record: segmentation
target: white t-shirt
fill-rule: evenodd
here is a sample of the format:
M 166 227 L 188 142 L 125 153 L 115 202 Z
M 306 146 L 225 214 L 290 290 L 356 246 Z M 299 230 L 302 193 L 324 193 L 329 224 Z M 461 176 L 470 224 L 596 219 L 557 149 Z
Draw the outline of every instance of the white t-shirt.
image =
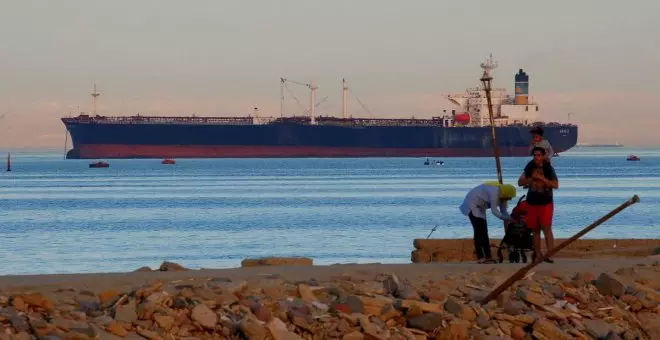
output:
M 506 220 L 511 218 L 507 211 L 507 202 L 500 200 L 499 193 L 499 187 L 485 184 L 482 184 L 469 191 L 459 209 L 463 215 L 468 216 L 471 211 L 474 217 L 486 219 L 485 212 L 489 207 L 494 215 L 502 220 Z

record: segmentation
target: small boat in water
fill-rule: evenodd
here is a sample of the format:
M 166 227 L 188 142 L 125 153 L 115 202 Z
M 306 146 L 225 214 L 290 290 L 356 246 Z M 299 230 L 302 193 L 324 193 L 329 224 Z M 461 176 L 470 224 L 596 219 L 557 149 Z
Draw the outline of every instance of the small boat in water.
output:
M 637 156 L 632 154 L 630 155 L 625 159 L 628 161 L 638 161 L 642 160 Z
M 425 162 L 424 161 L 424 165 L 431 165 L 433 163 L 435 165 L 444 165 L 444 161 L 436 160 L 432 162 L 433 161 L 431 161 L 427 158 Z
M 163 164 L 176 164 L 176 161 L 172 159 L 165 159 L 160 163 Z
M 102 161 L 98 161 L 100 162 L 90 163 L 89 166 L 91 168 L 108 168 L 110 164 Z

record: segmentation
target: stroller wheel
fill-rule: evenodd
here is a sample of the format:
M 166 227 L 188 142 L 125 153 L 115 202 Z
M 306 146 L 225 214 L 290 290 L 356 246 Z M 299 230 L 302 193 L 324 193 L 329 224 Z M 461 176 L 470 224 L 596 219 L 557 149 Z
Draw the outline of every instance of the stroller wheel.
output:
M 517 263 L 520 261 L 519 256 L 519 255 L 518 251 L 514 250 L 511 250 L 509 254 L 509 262 L 512 263 Z

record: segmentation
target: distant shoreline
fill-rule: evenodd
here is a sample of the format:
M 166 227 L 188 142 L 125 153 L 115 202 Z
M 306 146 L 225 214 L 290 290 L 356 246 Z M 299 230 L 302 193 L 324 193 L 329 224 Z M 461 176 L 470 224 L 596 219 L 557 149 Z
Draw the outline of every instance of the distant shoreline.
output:
M 587 143 L 583 144 L 578 143 L 574 148 L 589 147 L 603 148 L 608 147 L 625 147 L 625 145 L 617 143 L 613 144 L 591 144 Z

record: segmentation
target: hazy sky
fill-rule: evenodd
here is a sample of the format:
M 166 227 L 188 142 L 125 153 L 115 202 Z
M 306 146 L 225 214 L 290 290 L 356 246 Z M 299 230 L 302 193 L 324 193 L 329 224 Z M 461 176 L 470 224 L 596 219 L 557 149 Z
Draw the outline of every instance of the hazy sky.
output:
M 620 142 L 632 145 L 660 145 L 656 127 L 660 121 L 660 0 L 613 1 L 609 0 L 536 1 L 346 0 L 181 1 L 1 0 L 0 5 L 0 117 L 0 147 L 63 147 L 64 131 L 60 118 L 78 109 L 91 112 L 91 88 L 96 81 L 99 92 L 98 112 L 107 115 L 153 114 L 168 115 L 246 115 L 256 104 L 265 115 L 279 115 L 279 76 L 300 81 L 315 80 L 319 87 L 317 99 L 328 98 L 317 111 L 341 114 L 341 78 L 345 76 L 353 90 L 375 115 L 430 117 L 451 106 L 441 95 L 478 85 L 481 70 L 478 64 L 491 52 L 500 65 L 494 72 L 494 85 L 513 91 L 513 75 L 522 67 L 530 76 L 530 93 L 540 104 L 543 121 L 566 121 L 568 112 L 572 112 L 572 122 L 580 124 L 580 142 Z M 367 116 L 354 97 L 349 98 L 349 111 L 356 116 Z M 308 90 L 293 86 L 296 96 L 308 105 Z M 287 107 L 296 109 L 295 101 L 287 98 Z

